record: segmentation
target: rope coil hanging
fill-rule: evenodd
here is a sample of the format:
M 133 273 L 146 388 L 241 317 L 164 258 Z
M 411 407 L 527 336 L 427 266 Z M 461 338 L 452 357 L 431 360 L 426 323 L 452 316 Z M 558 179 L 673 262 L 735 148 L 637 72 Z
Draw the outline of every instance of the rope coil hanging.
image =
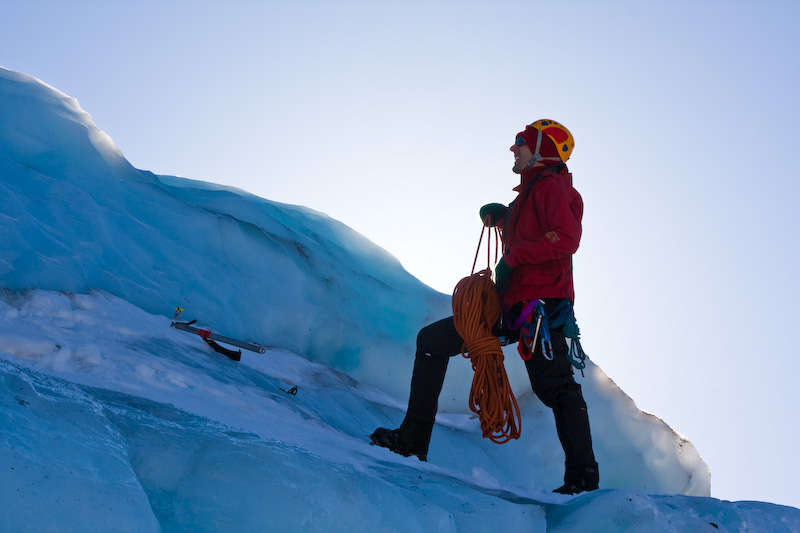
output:
M 454 290 L 452 302 L 455 328 L 464 341 L 461 356 L 470 359 L 474 372 L 469 401 L 470 409 L 479 416 L 483 437 L 500 444 L 519 438 L 521 433 L 521 416 L 503 364 L 504 358 L 499 339 L 492 334 L 492 328 L 498 321 L 501 311 L 500 301 L 491 277 L 492 271 L 488 268 L 461 280 Z M 483 230 L 478 245 L 479 250 L 483 236 Z

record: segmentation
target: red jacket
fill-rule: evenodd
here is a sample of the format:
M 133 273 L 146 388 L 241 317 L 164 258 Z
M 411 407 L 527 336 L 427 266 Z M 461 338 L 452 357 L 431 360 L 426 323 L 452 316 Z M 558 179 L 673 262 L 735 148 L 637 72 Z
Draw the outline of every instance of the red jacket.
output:
M 522 174 L 522 183 L 514 189 L 518 194 L 517 198 L 511 203 L 502 224 L 503 234 L 503 257 L 508 266 L 512 268 L 509 287 L 502 296 L 505 304 L 510 307 L 520 301 L 538 298 L 567 298 L 574 302 L 574 297 L 572 256 L 578 248 L 582 231 L 581 224 L 583 209 L 582 197 L 572 186 L 572 175 L 564 165 L 539 172 L 527 172 Z

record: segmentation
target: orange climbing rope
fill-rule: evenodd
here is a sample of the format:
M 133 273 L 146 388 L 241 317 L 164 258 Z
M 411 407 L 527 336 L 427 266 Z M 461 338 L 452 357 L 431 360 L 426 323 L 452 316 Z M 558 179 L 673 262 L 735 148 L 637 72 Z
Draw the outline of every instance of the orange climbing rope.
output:
M 464 341 L 462 348 L 462 356 L 471 360 L 474 374 L 469 401 L 470 409 L 479 416 L 483 437 L 500 444 L 519 438 L 521 430 L 521 419 L 518 405 L 510 386 L 503 362 L 504 358 L 499 339 L 492 334 L 492 327 L 499 319 L 501 310 L 500 302 L 488 268 L 461 280 L 454 290 L 452 304 L 456 330 Z

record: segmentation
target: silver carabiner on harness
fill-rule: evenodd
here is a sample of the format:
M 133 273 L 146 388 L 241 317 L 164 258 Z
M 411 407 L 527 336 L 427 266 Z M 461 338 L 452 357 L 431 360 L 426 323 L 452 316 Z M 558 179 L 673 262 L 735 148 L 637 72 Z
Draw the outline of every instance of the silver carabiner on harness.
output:
M 530 344 L 526 343 L 527 348 L 531 349 L 531 351 L 538 338 L 542 320 L 542 316 L 537 314 L 537 318 L 535 330 L 534 335 L 531 340 Z
M 534 343 L 538 336 L 543 320 L 545 330 L 542 331 L 542 336 L 541 340 L 542 348 L 542 354 L 545 359 L 549 361 L 553 361 L 554 355 L 551 341 L 550 339 L 549 324 L 546 317 L 546 313 L 544 307 L 544 301 L 540 299 L 537 304 L 536 310 L 537 322 L 536 331 L 534 337 Z
M 528 350 L 529 356 L 522 358 L 526 360 L 533 356 L 534 348 L 541 332 L 542 355 L 545 359 L 552 361 L 554 357 L 552 346 L 550 339 L 544 306 L 544 300 L 537 300 L 533 310 L 532 314 L 536 316 L 536 324 L 533 337 L 524 336 L 521 340 L 525 345 Z M 542 330 L 543 321 L 545 330 Z

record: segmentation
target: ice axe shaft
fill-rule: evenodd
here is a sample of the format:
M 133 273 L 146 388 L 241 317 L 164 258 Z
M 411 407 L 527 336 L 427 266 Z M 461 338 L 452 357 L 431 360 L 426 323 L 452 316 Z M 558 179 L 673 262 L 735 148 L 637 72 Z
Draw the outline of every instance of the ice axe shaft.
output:
M 259 353 L 265 353 L 266 349 L 262 346 L 252 343 L 242 341 L 214 333 L 209 330 L 195 327 L 181 322 L 177 322 L 173 324 L 176 329 L 196 334 L 205 339 L 209 339 L 238 347 L 244 349 Z

